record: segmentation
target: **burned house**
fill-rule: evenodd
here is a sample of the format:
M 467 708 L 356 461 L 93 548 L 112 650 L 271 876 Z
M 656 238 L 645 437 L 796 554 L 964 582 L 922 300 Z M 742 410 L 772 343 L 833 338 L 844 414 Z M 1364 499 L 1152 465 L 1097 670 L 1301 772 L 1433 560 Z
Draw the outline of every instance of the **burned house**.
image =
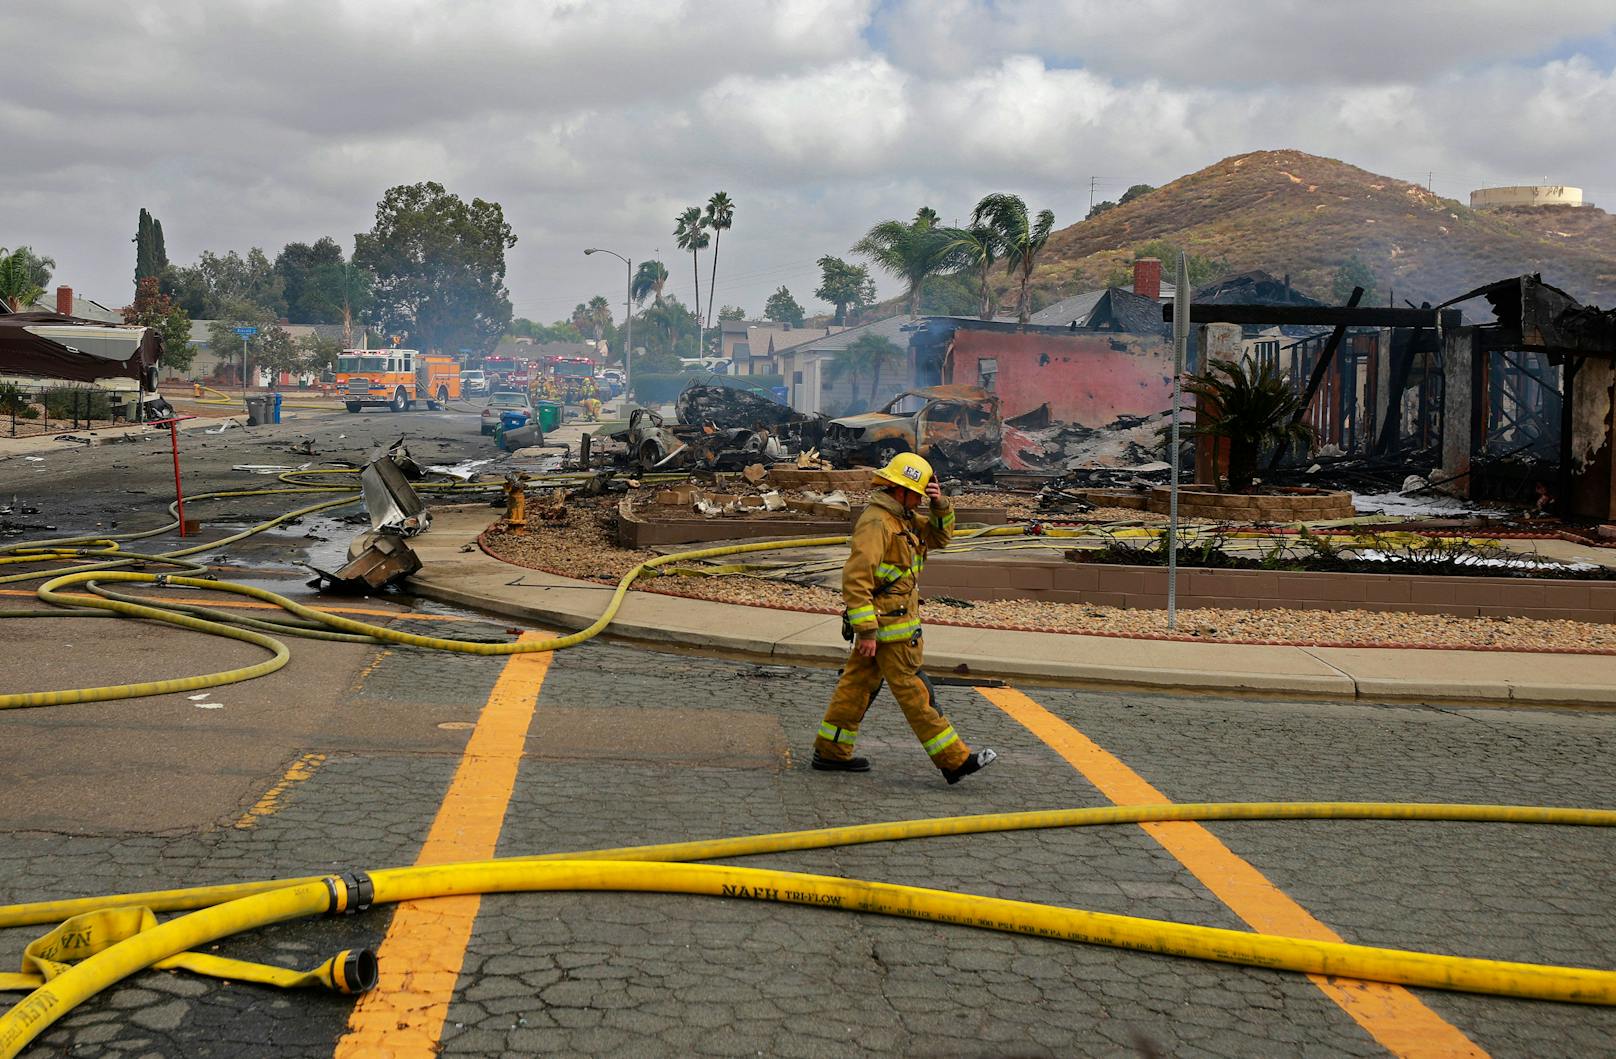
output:
M 1034 315 L 1035 322 L 1023 327 L 1013 322 L 928 317 L 911 337 L 917 385 L 978 385 L 999 397 L 1005 418 L 1013 418 L 1048 406 L 1051 420 L 1098 428 L 1121 418 L 1156 415 L 1168 407 L 1171 393 L 1172 353 L 1170 330 L 1162 321 L 1160 263 L 1149 258 L 1135 263 L 1134 289 L 1113 287 L 1068 298 Z
M 1497 497 L 1525 502 L 1547 494 L 1561 514 L 1603 521 L 1616 519 L 1616 315 L 1616 311 L 1581 305 L 1566 292 L 1542 282 L 1538 275 L 1525 275 L 1490 284 L 1451 300 L 1449 304 L 1484 298 L 1494 317 L 1489 323 L 1449 328 L 1441 337 L 1440 360 L 1443 383 L 1441 426 L 1441 476 L 1448 490 L 1475 499 Z

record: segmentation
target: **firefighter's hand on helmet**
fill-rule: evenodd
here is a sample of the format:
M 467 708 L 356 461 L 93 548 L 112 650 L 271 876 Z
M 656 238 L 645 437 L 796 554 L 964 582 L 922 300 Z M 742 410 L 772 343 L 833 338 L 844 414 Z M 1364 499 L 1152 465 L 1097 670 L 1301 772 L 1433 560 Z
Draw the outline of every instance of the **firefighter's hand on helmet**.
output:
M 940 486 L 934 478 L 926 484 L 925 490 L 925 494 L 930 501 L 934 502 L 941 499 L 943 495 Z
M 854 646 L 855 653 L 862 657 L 873 658 L 877 652 L 877 640 L 874 636 L 867 637 L 861 636 L 855 639 Z

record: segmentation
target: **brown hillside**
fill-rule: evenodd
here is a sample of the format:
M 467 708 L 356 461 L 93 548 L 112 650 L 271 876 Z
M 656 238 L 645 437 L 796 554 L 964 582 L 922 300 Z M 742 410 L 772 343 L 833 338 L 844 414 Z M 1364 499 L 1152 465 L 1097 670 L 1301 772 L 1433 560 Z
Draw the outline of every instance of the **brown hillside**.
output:
M 1372 297 L 1384 303 L 1389 285 L 1398 300 L 1438 302 L 1495 279 L 1531 271 L 1593 305 L 1616 306 L 1616 218 L 1599 209 L 1552 207 L 1481 212 L 1429 193 L 1419 184 L 1377 175 L 1339 161 L 1292 150 L 1255 152 L 1228 158 L 1092 219 L 1055 232 L 1038 273 L 1041 289 L 1060 295 L 1099 285 L 1116 267 L 1132 260 L 1134 247 L 1152 240 L 1166 240 L 1193 254 L 1225 260 L 1234 272 L 1260 268 L 1277 275 L 1289 274 L 1295 286 L 1328 300 L 1334 269 L 1355 255 L 1374 271 L 1379 288 Z

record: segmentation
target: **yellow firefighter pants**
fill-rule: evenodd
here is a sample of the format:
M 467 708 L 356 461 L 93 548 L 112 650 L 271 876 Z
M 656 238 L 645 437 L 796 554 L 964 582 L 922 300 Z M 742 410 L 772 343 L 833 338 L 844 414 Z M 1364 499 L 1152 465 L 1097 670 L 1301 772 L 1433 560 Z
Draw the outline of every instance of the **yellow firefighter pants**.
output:
M 924 650 L 920 644 L 903 641 L 879 644 L 874 659 L 850 652 L 815 741 L 815 749 L 822 757 L 841 761 L 852 757 L 860 723 L 884 682 L 892 691 L 917 738 L 939 769 L 953 769 L 965 761 L 970 749 L 936 707 L 934 691 L 921 670 Z

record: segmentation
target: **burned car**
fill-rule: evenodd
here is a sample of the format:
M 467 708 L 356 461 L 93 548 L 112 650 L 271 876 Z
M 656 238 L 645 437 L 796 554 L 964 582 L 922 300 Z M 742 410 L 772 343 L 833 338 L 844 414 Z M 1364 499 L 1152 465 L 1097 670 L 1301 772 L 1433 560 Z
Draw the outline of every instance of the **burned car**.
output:
M 611 436 L 624 445 L 629 460 L 640 470 L 698 468 L 710 470 L 739 470 L 750 464 L 788 458 L 805 446 L 817 443 L 823 424 L 817 417 L 805 416 L 761 394 L 729 386 L 693 383 L 676 398 L 677 424 L 668 424 L 663 416 L 642 407 L 632 411 L 627 429 Z
M 991 464 L 999 458 L 1002 429 L 998 397 L 979 386 L 945 385 L 901 393 L 879 411 L 833 419 L 828 423 L 820 449 L 824 456 L 840 464 L 862 463 L 882 467 L 900 452 L 915 452 L 935 462 L 960 470 L 975 469 L 976 463 Z

